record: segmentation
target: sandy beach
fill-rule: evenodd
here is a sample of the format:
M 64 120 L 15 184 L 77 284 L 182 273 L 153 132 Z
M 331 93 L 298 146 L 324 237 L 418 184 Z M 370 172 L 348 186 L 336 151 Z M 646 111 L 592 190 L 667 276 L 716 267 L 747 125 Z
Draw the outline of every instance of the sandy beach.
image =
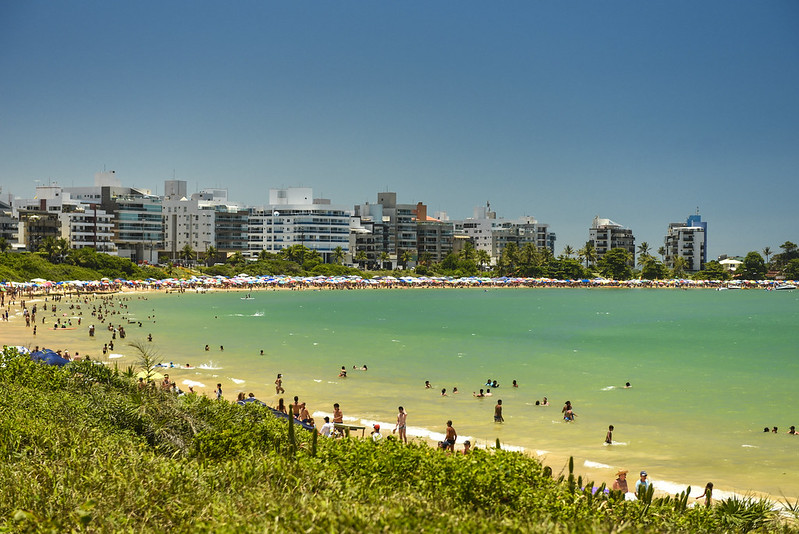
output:
M 147 324 L 128 324 L 124 312 L 126 302 L 143 299 L 175 290 L 124 290 L 114 293 L 68 295 L 38 294 L 18 298 L 13 305 L 7 299 L 4 307 L 10 320 L 1 322 L 3 345 L 48 348 L 54 350 L 68 351 L 71 356 L 89 357 L 106 365 L 118 365 L 121 370 L 137 363 L 128 342 L 145 338 L 148 333 Z M 200 363 L 183 354 L 161 354 L 162 361 L 168 365 L 170 360 L 174 361 L 175 368 L 163 369 L 185 391 L 196 378 L 195 369 L 180 367 L 188 363 L 193 366 Z M 610 485 L 614 477 L 610 466 L 588 462 L 575 461 L 575 471 L 587 480 Z M 531 450 L 527 449 L 528 453 L 539 458 L 544 464 L 552 467 L 555 476 L 568 471 L 568 455 Z M 273 387 L 248 383 L 245 387 L 270 405 L 275 405 L 278 397 Z M 22 299 L 28 311 L 37 306 L 36 335 L 33 335 L 33 326 L 26 327 L 23 314 Z M 684 487 L 664 483 L 654 474 L 652 480 L 658 490 L 673 494 L 682 491 Z M 319 427 L 323 415 L 329 414 L 330 407 L 322 401 L 322 405 L 308 405 Z M 113 338 L 113 333 L 106 327 L 109 323 L 117 327 L 123 326 L 128 332 L 127 339 Z M 205 383 L 205 388 L 195 387 L 196 393 L 212 396 L 216 383 Z M 379 421 L 384 436 L 390 434 L 394 424 L 394 420 Z M 495 446 L 493 440 L 472 440 L 472 444 L 482 448 Z M 426 440 L 432 447 L 437 444 L 438 438 L 424 435 L 414 438 L 410 431 L 409 438 Z M 72 321 L 72 327 L 54 329 L 53 325 L 59 319 L 63 322 Z M 211 289 L 215 292 L 246 292 L 248 288 Z M 235 391 L 227 388 L 224 397 L 231 402 L 235 399 Z M 282 287 L 257 290 L 284 291 L 314 288 L 286 288 Z M 294 392 L 288 388 L 284 398 L 287 404 L 291 402 Z M 103 355 L 103 345 L 114 341 L 114 348 Z M 102 320 L 92 314 L 92 308 L 103 309 Z M 88 330 L 90 324 L 95 324 L 95 337 L 89 337 Z M 362 414 L 353 413 L 345 409 L 345 415 L 360 419 Z M 444 433 L 443 423 L 440 428 L 430 428 L 435 433 Z M 455 449 L 462 449 L 462 439 Z M 159 346 L 156 338 L 152 346 Z M 211 352 L 220 349 L 211 347 Z M 57 311 L 51 311 L 54 304 Z

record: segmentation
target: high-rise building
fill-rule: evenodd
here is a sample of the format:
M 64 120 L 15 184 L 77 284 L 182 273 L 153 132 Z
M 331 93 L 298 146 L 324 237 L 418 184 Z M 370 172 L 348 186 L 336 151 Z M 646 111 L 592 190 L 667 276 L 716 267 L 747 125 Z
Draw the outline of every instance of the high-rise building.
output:
M 416 262 L 428 260 L 433 263 L 441 262 L 453 249 L 453 237 L 454 227 L 450 221 L 438 219 L 427 215 L 427 206 L 420 201 L 415 209 L 416 223 L 417 245 L 415 256 Z
M 596 252 L 597 262 L 608 252 L 612 249 L 621 248 L 628 251 L 631 255 L 631 265 L 635 265 L 635 239 L 631 229 L 625 227 L 609 219 L 597 216 L 592 220 L 592 225 L 589 230 L 589 242 L 591 242 Z
M 686 262 L 686 270 L 694 272 L 704 269 L 707 255 L 707 222 L 702 221 L 697 209 L 697 214 L 689 216 L 685 223 L 670 223 L 664 240 L 666 253 L 665 258 L 666 267 L 674 268 L 676 258 L 684 258 Z
M 360 220 L 360 227 L 366 231 L 356 233 L 356 254 L 361 251 L 367 252 L 367 265 L 378 265 L 383 268 L 395 268 L 402 263 L 403 256 L 409 252 L 415 256 L 417 252 L 417 219 L 416 215 L 417 205 L 413 204 L 397 204 L 395 192 L 380 192 L 376 204 L 367 203 L 355 206 L 355 217 Z
M 473 217 L 463 220 L 454 222 L 455 236 L 466 236 L 474 245 L 476 250 L 483 250 L 490 255 L 492 263 L 496 263 L 505 248 L 509 243 L 513 243 L 520 248 L 530 243 L 535 245 L 539 249 L 547 249 L 554 253 L 556 235 L 549 230 L 549 225 L 538 222 L 534 217 L 525 216 L 517 219 L 511 219 L 497 218 L 497 214 L 490 207 L 490 202 L 483 207 L 474 208 Z
M 265 206 L 249 208 L 249 255 L 254 258 L 263 250 L 274 253 L 294 245 L 300 245 L 319 253 L 326 263 L 333 263 L 339 247 L 345 258 L 350 252 L 350 223 L 351 211 L 342 206 L 333 205 L 329 199 L 313 198 L 313 190 L 309 188 L 269 189 L 269 204 Z

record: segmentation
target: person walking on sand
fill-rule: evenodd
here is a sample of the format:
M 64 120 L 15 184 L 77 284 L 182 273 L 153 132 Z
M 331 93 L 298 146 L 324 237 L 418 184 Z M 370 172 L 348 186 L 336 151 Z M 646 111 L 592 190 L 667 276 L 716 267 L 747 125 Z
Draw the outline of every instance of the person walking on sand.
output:
M 447 426 L 445 436 L 445 440 L 441 443 L 443 444 L 442 448 L 449 451 L 454 452 L 454 448 L 456 441 L 457 437 L 457 433 L 452 425 L 453 424 L 451 420 L 448 420 L 446 424 Z
M 402 406 L 398 406 L 398 412 L 397 421 L 395 428 L 391 433 L 398 433 L 399 438 L 400 442 L 407 443 L 406 426 L 406 422 L 407 414 Z
M 497 423 L 503 423 L 504 419 L 502 413 L 502 401 L 501 399 L 497 401 L 497 405 L 495 407 L 494 422 Z
M 223 400 L 222 384 L 220 383 L 218 383 L 215 392 L 217 400 Z
M 614 429 L 614 425 L 609 425 L 608 431 L 606 435 L 605 442 L 605 444 L 609 444 L 608 445 L 612 444 L 612 433 Z
M 283 394 L 285 391 L 283 387 L 282 386 L 282 374 L 278 373 L 275 381 L 276 389 L 276 394 Z

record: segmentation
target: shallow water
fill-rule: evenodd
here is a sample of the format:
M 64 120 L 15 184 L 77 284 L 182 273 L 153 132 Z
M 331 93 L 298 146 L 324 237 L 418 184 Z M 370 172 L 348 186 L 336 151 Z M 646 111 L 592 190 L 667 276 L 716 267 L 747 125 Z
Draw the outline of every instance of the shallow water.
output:
M 300 291 L 267 291 L 254 293 L 254 300 L 242 300 L 239 292 L 150 296 L 148 301 L 130 300 L 128 313 L 145 324 L 128 326 L 128 341 L 151 334 L 164 361 L 198 368 L 170 371 L 179 384 L 188 381 L 210 394 L 218 381 L 231 401 L 239 391 L 253 391 L 269 404 L 277 402 L 273 384 L 277 372 L 283 373 L 286 401 L 297 395 L 319 414 L 332 412 L 332 402 L 339 402 L 346 416 L 367 422 L 378 421 L 391 431 L 399 404 L 409 412 L 408 423 L 419 434 L 436 439 L 450 418 L 462 439 L 468 436 L 481 447 L 499 438 L 503 443 L 545 453 L 549 459 L 574 455 L 578 464 L 596 469 L 597 482 L 612 481 L 615 468 L 646 469 L 657 486 L 700 487 L 712 480 L 719 489 L 798 497 L 799 438 L 784 433 L 799 420 L 794 413 L 798 402 L 799 292 L 608 289 L 420 290 Z M 492 398 L 476 399 L 471 395 L 490 378 L 501 383 Z M 561 406 L 571 399 L 578 419 L 570 425 L 562 421 Z M 505 424 L 493 423 L 495 400 L 503 399 Z M 609 424 L 615 425 L 613 446 L 602 444 Z M 117 343 L 114 353 L 132 354 L 131 348 Z M 763 433 L 764 426 L 779 426 L 779 434 Z M 533 406 L 546 395 L 551 407 Z M 348 378 L 337 377 L 342 364 L 348 369 Z M 352 370 L 366 364 L 369 371 Z

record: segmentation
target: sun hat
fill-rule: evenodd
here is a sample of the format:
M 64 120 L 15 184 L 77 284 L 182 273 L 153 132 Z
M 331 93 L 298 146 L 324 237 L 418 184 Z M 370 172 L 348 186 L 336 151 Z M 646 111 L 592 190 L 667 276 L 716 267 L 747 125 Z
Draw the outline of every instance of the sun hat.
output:
M 646 471 L 641 471 L 640 474 L 640 476 L 648 476 Z
M 617 471 L 616 475 L 619 476 L 621 476 L 623 474 L 627 474 L 628 472 L 628 470 L 620 469 L 622 470 Z

